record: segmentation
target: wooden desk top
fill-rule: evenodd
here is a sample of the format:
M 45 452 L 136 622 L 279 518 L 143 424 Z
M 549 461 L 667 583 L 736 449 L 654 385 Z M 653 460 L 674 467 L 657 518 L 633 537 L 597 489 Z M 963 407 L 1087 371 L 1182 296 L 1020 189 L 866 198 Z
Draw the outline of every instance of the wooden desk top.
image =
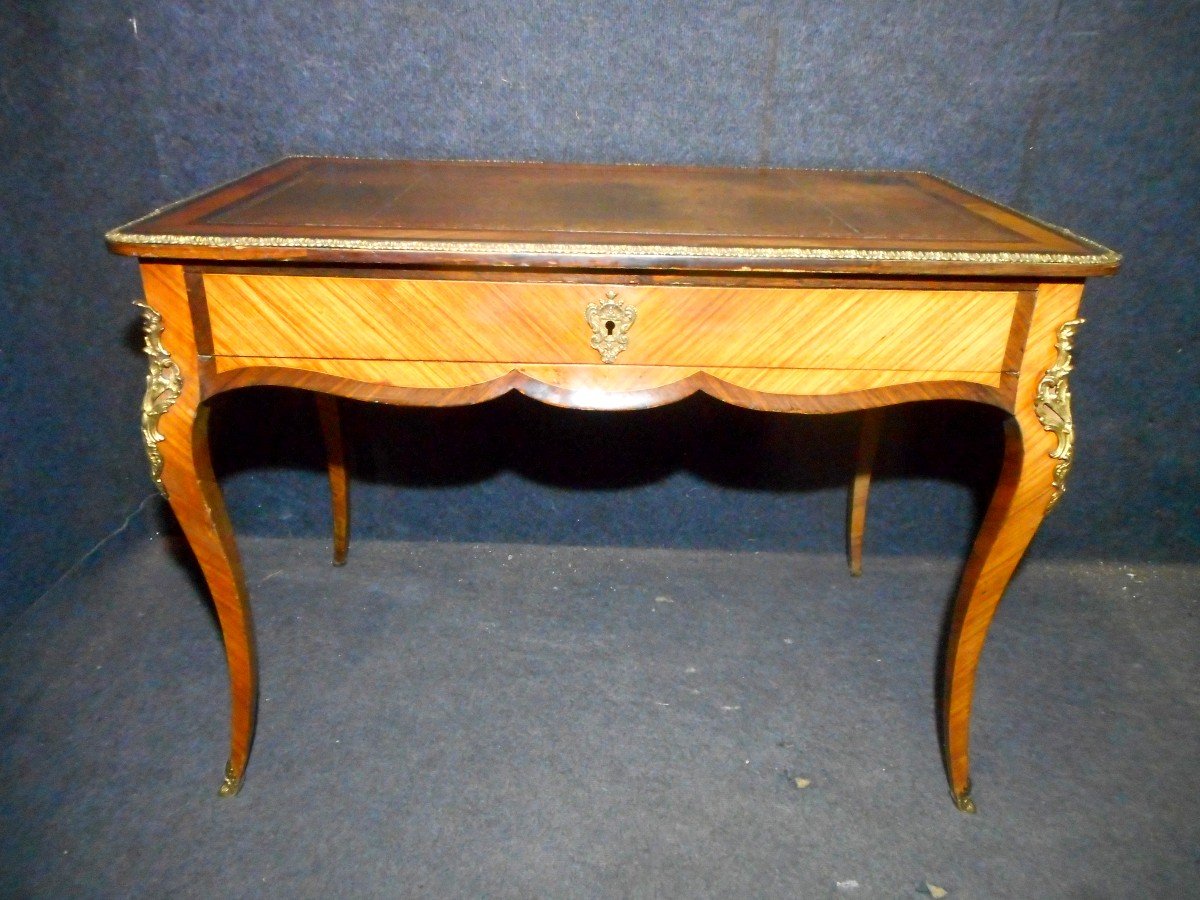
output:
M 171 205 L 108 233 L 113 251 L 145 258 L 336 262 L 340 263 L 724 270 L 811 273 L 851 273 L 1080 278 L 1114 273 L 1121 258 L 1111 250 L 919 172 L 755 169 L 499 162 L 402 161 L 292 156 L 196 197 Z

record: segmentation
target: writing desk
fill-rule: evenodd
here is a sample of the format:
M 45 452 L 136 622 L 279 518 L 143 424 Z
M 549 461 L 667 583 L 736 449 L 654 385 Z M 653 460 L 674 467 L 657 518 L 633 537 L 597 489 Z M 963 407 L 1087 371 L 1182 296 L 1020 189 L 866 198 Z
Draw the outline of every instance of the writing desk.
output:
M 1003 469 L 954 601 L 946 646 L 941 711 L 943 750 L 952 796 L 960 809 L 971 812 L 967 733 L 976 668 L 991 618 L 1012 573 L 1045 514 L 1061 495 L 1074 450 L 1068 375 L 1084 278 L 1116 272 L 1118 255 L 923 173 L 690 168 L 483 162 L 420 162 L 298 157 L 282 161 L 109 232 L 110 249 L 140 258 L 150 367 L 141 423 L 153 478 L 168 499 L 202 569 L 220 620 L 232 686 L 231 750 L 221 794 L 240 789 L 255 728 L 257 686 L 250 608 L 233 535 L 209 459 L 206 400 L 221 392 L 250 385 L 290 386 L 316 392 L 330 450 L 337 554 L 345 558 L 346 484 L 334 396 L 386 403 L 439 406 L 481 402 L 513 390 L 560 407 L 617 410 L 663 405 L 699 391 L 747 408 L 802 413 L 872 410 L 903 402 L 952 398 L 991 404 L 1008 412 Z M 859 543 L 876 419 L 868 419 L 852 503 Z

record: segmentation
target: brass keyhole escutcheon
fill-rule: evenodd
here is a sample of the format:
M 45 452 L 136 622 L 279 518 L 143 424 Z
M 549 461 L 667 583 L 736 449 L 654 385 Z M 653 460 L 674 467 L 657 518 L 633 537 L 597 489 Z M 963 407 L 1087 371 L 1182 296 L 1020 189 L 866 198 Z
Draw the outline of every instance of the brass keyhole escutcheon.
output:
M 604 363 L 609 364 L 615 362 L 617 355 L 628 348 L 629 340 L 628 333 L 636 318 L 637 312 L 635 308 L 625 306 L 622 300 L 618 300 L 616 290 L 607 290 L 604 302 L 591 302 L 586 308 L 585 317 L 592 331 L 590 346 L 598 351 Z

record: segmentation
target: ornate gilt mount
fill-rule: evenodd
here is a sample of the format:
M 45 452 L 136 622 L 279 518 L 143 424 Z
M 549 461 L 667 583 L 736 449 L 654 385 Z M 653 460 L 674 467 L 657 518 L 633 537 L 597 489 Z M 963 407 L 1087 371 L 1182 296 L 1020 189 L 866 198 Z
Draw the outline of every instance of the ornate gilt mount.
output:
M 142 432 L 151 472 L 151 477 L 161 494 L 166 497 L 167 491 L 161 478 L 164 462 L 157 445 L 166 438 L 158 431 L 159 420 L 181 395 L 183 380 L 179 368 L 162 344 L 163 325 L 161 315 L 147 304 L 136 300 L 135 304 L 143 309 L 145 344 L 144 348 L 149 360 L 149 369 L 146 380 L 146 387 L 142 405 Z
M 238 794 L 242 785 L 242 777 L 234 769 L 232 762 L 228 762 L 226 768 L 223 780 L 218 790 L 219 797 L 232 797 Z
M 970 814 L 975 814 L 977 810 L 976 804 L 971 796 L 972 786 L 968 779 L 961 794 L 952 791 L 952 797 L 956 807 L 959 811 Z
M 599 351 L 603 363 L 612 364 L 619 353 L 627 349 L 629 341 L 628 333 L 636 318 L 636 308 L 626 307 L 622 301 L 618 300 L 616 291 L 608 290 L 603 303 L 589 303 L 585 313 L 587 321 L 592 330 L 591 347 Z
M 1074 432 L 1068 376 L 1073 367 L 1071 354 L 1075 332 L 1085 319 L 1074 319 L 1064 323 L 1059 327 L 1056 345 L 1058 353 L 1055 363 L 1047 370 L 1038 385 L 1035 406 L 1035 411 L 1045 430 L 1052 432 L 1058 437 L 1057 447 L 1050 453 L 1051 457 L 1060 461 L 1054 471 L 1052 494 L 1047 510 L 1055 505 L 1065 491 L 1065 481 L 1073 462 Z

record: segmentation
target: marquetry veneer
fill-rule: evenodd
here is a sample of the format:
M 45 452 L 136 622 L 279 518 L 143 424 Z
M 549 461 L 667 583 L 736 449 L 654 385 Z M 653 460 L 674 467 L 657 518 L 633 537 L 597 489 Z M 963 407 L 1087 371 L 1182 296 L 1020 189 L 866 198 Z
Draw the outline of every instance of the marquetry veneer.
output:
M 476 404 L 514 389 L 547 403 L 583 409 L 635 409 L 667 403 L 699 391 L 748 408 L 793 412 L 865 411 L 848 517 L 850 568 L 861 570 L 863 527 L 881 406 L 951 397 L 989 404 L 1009 412 L 1002 473 L 949 615 L 941 709 L 943 749 L 952 795 L 959 808 L 973 811 L 968 774 L 968 729 L 976 666 L 996 604 L 1044 515 L 1062 493 L 1074 450 L 1067 374 L 1085 277 L 1115 272 L 1119 258 L 1109 250 L 921 173 L 719 169 L 291 158 L 109 233 L 111 249 L 141 258 L 150 362 L 142 427 L 154 478 L 165 493 L 199 561 L 218 612 L 230 671 L 232 702 L 231 752 L 221 793 L 236 794 L 242 783 L 255 728 L 257 676 L 249 599 L 206 442 L 207 401 L 218 393 L 249 385 L 280 385 L 314 391 L 327 447 L 335 518 L 334 562 L 345 562 L 348 543 L 348 484 L 335 397 L 414 405 Z

